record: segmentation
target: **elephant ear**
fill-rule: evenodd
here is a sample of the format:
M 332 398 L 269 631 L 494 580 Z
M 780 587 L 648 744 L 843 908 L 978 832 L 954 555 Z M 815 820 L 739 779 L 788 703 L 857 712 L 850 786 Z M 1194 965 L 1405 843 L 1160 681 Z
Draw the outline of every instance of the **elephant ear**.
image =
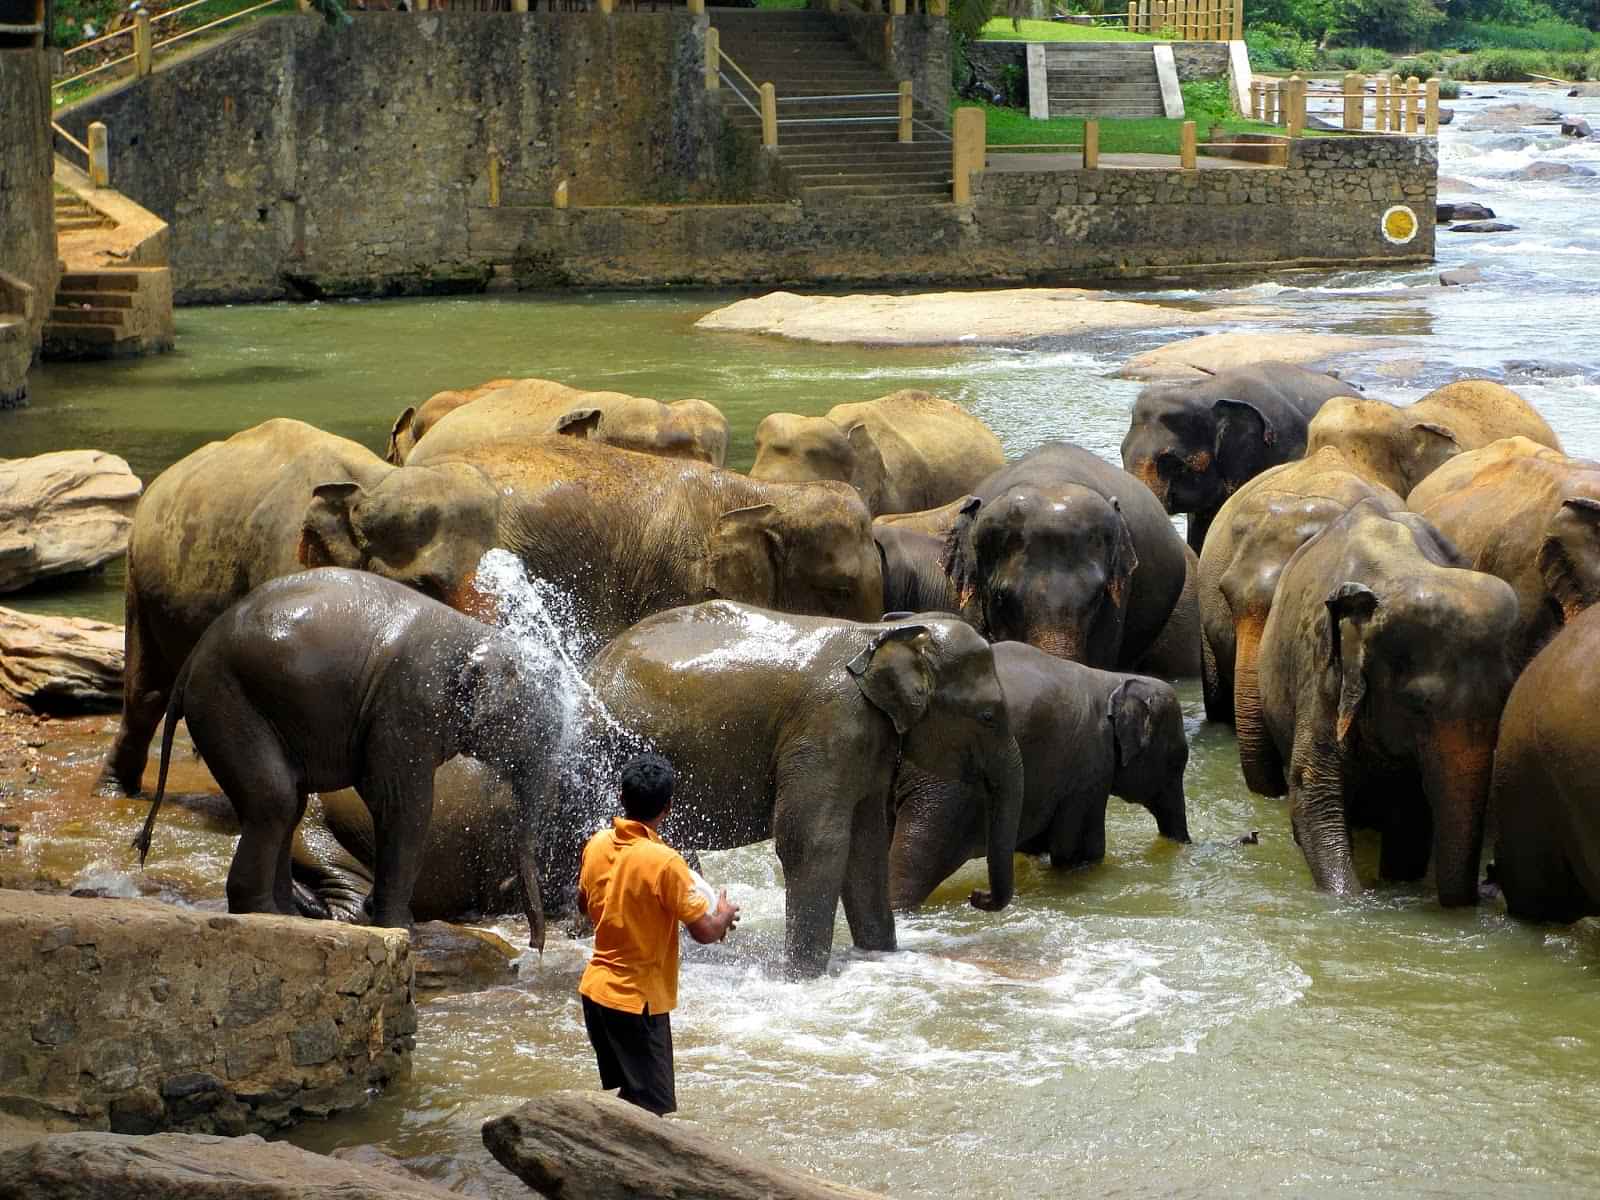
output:
M 964 614 L 970 611 L 975 599 L 977 590 L 976 565 L 970 539 L 971 528 L 983 503 L 978 496 L 968 496 L 961 503 L 946 538 L 939 560 L 940 569 L 952 583 L 958 606 Z
M 1413 487 L 1439 466 L 1463 450 L 1454 431 L 1448 426 L 1435 422 L 1419 420 L 1411 423 L 1411 429 L 1415 432 L 1416 466 L 1408 483 Z
M 1111 568 L 1106 587 L 1114 603 L 1121 605 L 1126 601 L 1130 581 L 1139 564 L 1139 559 L 1129 526 L 1117 498 L 1113 496 L 1109 501 L 1118 518 L 1116 543 L 1112 551 Z
M 853 462 L 850 482 L 860 494 L 869 511 L 875 514 L 882 508 L 887 475 L 881 452 L 871 432 L 864 423 L 859 422 L 846 429 L 845 435 L 852 452 Z
M 1125 680 L 1116 687 L 1108 701 L 1106 718 L 1111 730 L 1117 766 L 1126 768 L 1148 749 L 1153 739 L 1155 730 L 1155 713 L 1149 695 L 1150 687 L 1145 681 L 1136 678 Z
M 353 513 L 365 491 L 358 483 L 346 481 L 316 485 L 312 491 L 312 499 L 304 518 L 297 555 L 300 565 L 307 567 L 334 566 L 359 569 L 366 560 L 364 545 L 354 522 Z
M 1355 582 L 1345 582 L 1333 590 L 1325 600 L 1329 616 L 1330 647 L 1329 666 L 1339 670 L 1340 685 L 1336 729 L 1337 741 L 1343 746 L 1366 695 L 1365 660 L 1365 627 L 1379 604 L 1378 597 L 1365 585 Z M 1347 621 L 1352 625 L 1351 636 L 1344 636 L 1342 625 Z
M 571 410 L 557 419 L 554 429 L 555 433 L 582 439 L 595 440 L 603 414 L 599 408 L 591 407 Z
M 385 460 L 397 466 L 402 465 L 405 455 L 400 448 L 400 436 L 408 431 L 413 433 L 413 444 L 415 440 L 414 431 L 410 429 L 416 413 L 415 406 L 407 406 L 395 421 L 390 432 Z
M 1286 444 L 1287 438 L 1260 407 L 1246 400 L 1225 397 L 1215 401 L 1216 435 L 1213 449 L 1215 461 L 1225 479 L 1242 480 L 1253 476 L 1266 466 L 1294 455 L 1295 447 Z
M 708 552 L 706 592 L 710 596 L 770 606 L 777 601 L 781 540 L 775 527 L 776 508 L 770 502 L 727 511 L 722 514 L 712 532 Z
M 1600 600 L 1600 501 L 1586 496 L 1571 496 L 1563 499 L 1536 556 L 1536 564 L 1549 595 L 1561 613 L 1563 623 L 1570 622 L 1584 609 Z
M 934 687 L 934 673 L 929 660 L 930 631 L 924 624 L 898 626 L 875 635 L 867 647 L 848 663 L 846 668 L 865 697 L 891 719 L 898 734 L 903 735 L 925 715 Z

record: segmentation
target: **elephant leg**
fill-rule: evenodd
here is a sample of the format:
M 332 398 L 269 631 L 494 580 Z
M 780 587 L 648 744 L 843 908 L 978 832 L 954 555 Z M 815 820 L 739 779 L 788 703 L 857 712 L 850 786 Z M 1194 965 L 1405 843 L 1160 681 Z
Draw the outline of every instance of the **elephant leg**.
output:
M 1105 820 L 1107 797 L 1103 795 L 1081 806 L 1065 805 L 1058 809 L 1051 828 L 1050 853 L 1052 867 L 1058 869 L 1074 868 L 1103 861 L 1105 853 Z
M 295 914 L 300 910 L 296 902 L 292 868 L 292 853 L 295 831 L 304 815 L 307 804 L 307 793 L 301 789 L 296 789 L 296 801 L 292 819 L 281 836 L 274 878 L 274 894 L 275 910 L 280 913 Z
M 1409 882 L 1422 879 L 1426 872 L 1432 851 L 1433 823 L 1431 811 L 1422 798 L 1419 781 L 1411 779 L 1412 786 L 1395 786 L 1391 792 L 1393 802 L 1382 830 L 1379 873 L 1381 879 L 1399 882 Z
M 357 789 L 373 815 L 375 842 L 374 885 L 370 898 L 371 924 L 382 927 L 406 928 L 412 925 L 411 900 L 421 867 L 433 802 L 433 764 L 386 761 L 381 769 L 369 772 Z
M 191 717 L 199 742 L 207 748 L 206 764 L 234 806 L 242 832 L 228 873 L 226 889 L 230 912 L 296 914 L 290 890 L 279 886 L 280 867 L 287 879 L 287 856 L 304 797 L 298 778 L 271 725 L 259 713 L 243 705 L 210 708 Z
M 847 828 L 828 828 L 822 824 L 840 807 L 821 796 L 799 798 L 780 791 L 774 825 L 775 848 L 784 872 L 786 901 L 785 922 L 786 971 L 791 977 L 808 978 L 823 974 L 831 951 L 835 918 L 850 857 Z
M 1337 750 L 1331 743 L 1331 731 L 1322 737 L 1306 728 L 1297 728 L 1289 772 L 1288 793 L 1293 832 L 1319 889 L 1341 895 L 1356 895 L 1363 889 L 1355 871 L 1345 806 L 1343 765 Z
M 892 951 L 897 948 L 894 922 L 889 896 L 888 860 L 889 842 L 885 805 L 869 798 L 857 806 L 851 831 L 847 867 L 842 886 L 842 897 L 846 916 L 854 944 L 860 949 L 870 951 Z
M 1225 679 L 1216 652 L 1209 639 L 1201 636 L 1202 670 L 1202 688 L 1206 717 L 1211 721 L 1230 724 L 1234 722 L 1233 689 L 1231 674 Z
M 100 795 L 133 797 L 139 794 L 152 740 L 162 722 L 176 675 L 150 633 L 137 596 L 130 561 L 125 603 L 125 655 L 123 681 L 124 696 L 120 723 L 95 787 Z
M 1235 654 L 1233 668 L 1234 694 L 1233 708 L 1239 756 L 1245 782 L 1251 791 L 1265 796 L 1283 796 L 1287 789 L 1281 757 L 1266 727 L 1259 684 L 1258 659 L 1265 618 L 1256 614 L 1247 614 L 1236 621 Z

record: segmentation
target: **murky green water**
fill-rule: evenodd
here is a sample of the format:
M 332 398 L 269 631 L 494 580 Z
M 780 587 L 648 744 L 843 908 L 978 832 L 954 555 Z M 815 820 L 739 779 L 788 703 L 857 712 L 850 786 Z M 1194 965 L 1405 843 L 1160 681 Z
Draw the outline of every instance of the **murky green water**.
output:
M 1600 1182 L 1600 928 L 1536 929 L 1511 923 L 1496 906 L 1445 914 L 1420 888 L 1386 888 L 1354 903 L 1314 893 L 1279 802 L 1251 797 L 1241 784 L 1231 730 L 1202 723 L 1197 687 L 1184 685 L 1193 749 L 1188 785 L 1192 847 L 1161 843 L 1144 811 L 1113 804 L 1105 865 L 1063 876 L 1031 863 L 1019 872 L 1017 902 L 995 917 L 965 906 L 979 863 L 900 924 L 901 953 L 872 957 L 852 953 L 841 921 L 830 974 L 806 985 L 778 981 L 783 896 L 769 846 L 707 856 L 707 874 L 728 886 L 747 916 L 725 946 L 688 949 L 676 1025 L 682 1117 L 749 1151 L 897 1196 L 1582 1195 Z M 395 412 L 437 389 L 499 375 L 536 374 L 667 398 L 698 394 L 722 406 L 735 426 L 730 466 L 748 464 L 755 421 L 774 408 L 814 412 L 904 386 L 922 386 L 968 403 L 1019 453 L 1049 436 L 1071 437 L 1113 458 L 1135 387 L 1107 374 L 1125 354 L 1171 339 L 1163 330 L 1022 349 L 858 350 L 697 333 L 690 326 L 717 296 L 529 298 L 197 310 L 179 313 L 180 354 L 121 366 L 51 367 L 38 375 L 34 407 L 0 417 L 0 457 L 87 444 L 119 452 L 145 477 L 197 445 L 273 415 L 297 416 L 380 448 Z M 1377 395 L 1406 400 L 1464 371 L 1508 378 L 1543 410 L 1576 454 L 1600 455 L 1600 367 L 1583 317 L 1600 299 L 1585 183 L 1509 182 L 1519 156 L 1582 157 L 1592 151 L 1531 138 L 1519 149 L 1450 133 L 1444 164 L 1523 227 L 1514 243 L 1440 234 L 1440 267 L 1480 261 L 1489 279 L 1477 290 L 1428 287 L 1433 271 L 1297 277 L 1210 293 L 1174 284 L 1171 299 L 1281 304 L 1299 329 L 1402 336 L 1401 344 L 1351 371 Z M 295 1131 L 292 1140 L 318 1148 L 372 1141 L 443 1179 L 504 1196 L 526 1195 L 480 1148 L 478 1122 L 548 1088 L 596 1085 L 575 994 L 586 947 L 560 940 L 511 987 L 430 1002 L 422 1011 L 414 1077 L 359 1114 Z M 144 806 L 80 801 L 33 794 L 21 851 L 64 879 L 127 886 L 127 842 Z M 164 819 L 151 871 L 192 897 L 218 897 L 231 838 L 181 808 Z M 20 599 L 21 606 L 119 617 L 120 580 L 114 571 L 90 587 Z M 92 770 L 94 740 L 77 751 L 78 783 Z M 1531 359 L 1566 365 L 1531 372 L 1512 364 Z

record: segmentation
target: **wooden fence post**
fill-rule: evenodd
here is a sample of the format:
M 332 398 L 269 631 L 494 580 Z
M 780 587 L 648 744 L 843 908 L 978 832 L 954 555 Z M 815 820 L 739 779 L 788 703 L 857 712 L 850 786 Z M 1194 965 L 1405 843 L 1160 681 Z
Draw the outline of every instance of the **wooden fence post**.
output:
M 708 91 L 715 91 L 720 89 L 720 33 L 714 26 L 707 29 L 706 40 L 705 75 L 705 86 Z
M 1089 118 L 1084 123 L 1082 162 L 1083 168 L 1087 170 L 1097 169 L 1099 165 L 1099 124 L 1097 119 Z
M 928 15 L 943 18 L 948 16 L 948 0 L 927 0 L 927 11 Z
M 1292 75 L 1286 84 L 1286 95 L 1283 102 L 1285 117 L 1286 134 L 1291 138 L 1300 137 L 1303 127 L 1304 115 L 1301 107 L 1304 83 L 1298 75 Z
M 569 191 L 567 179 L 562 179 L 555 187 L 552 201 L 553 207 L 559 210 L 567 210 L 569 203 Z
M 107 126 L 103 122 L 95 121 L 88 126 L 87 135 L 87 142 L 89 153 L 89 174 L 92 185 L 96 187 L 110 187 L 110 170 Z
M 515 13 L 527 13 L 530 11 L 529 0 L 512 0 L 512 11 Z
M 687 0 L 687 10 L 690 14 L 697 15 L 705 14 L 705 0 Z M 522 0 L 525 4 L 526 0 Z
M 1421 97 L 1421 82 L 1416 76 L 1411 76 L 1406 81 L 1406 106 L 1405 129 L 1406 133 L 1415 135 L 1418 131 L 1419 117 L 1419 109 Z
M 760 102 L 762 126 L 762 143 L 764 148 L 776 149 L 778 145 L 778 136 L 775 86 L 770 82 L 763 82 L 760 86 Z
M 311 11 L 311 7 L 310 0 L 296 0 L 296 7 L 298 12 L 303 13 L 307 13 Z
M 1344 93 L 1343 102 L 1343 126 L 1344 130 L 1359 131 L 1364 128 L 1365 103 L 1365 77 L 1357 73 L 1351 72 L 1344 76 L 1342 89 Z
M 1244 11 L 1243 6 L 1244 0 L 1234 0 L 1233 11 L 1233 26 L 1232 39 L 1238 40 L 1243 38 L 1244 26 Z
M 953 178 L 952 197 L 955 203 L 967 203 L 971 201 L 971 176 L 974 171 L 980 171 L 984 168 L 986 155 L 986 116 L 983 109 L 968 106 L 959 108 L 955 111 L 952 147 L 952 174 Z
M 910 144 L 913 140 L 913 87 L 911 80 L 907 79 L 899 82 L 898 109 L 898 142 Z
M 1192 121 L 1184 121 L 1180 130 L 1180 167 L 1184 170 L 1195 170 L 1197 166 L 1196 137 L 1196 123 Z
M 906 0 L 890 0 L 890 15 L 895 16 L 906 16 L 907 6 Z
M 153 69 L 153 43 L 150 16 L 142 7 L 136 14 L 133 34 L 135 66 L 135 75 L 140 78 L 150 75 Z
M 598 9 L 603 14 L 609 15 L 615 12 L 616 0 L 598 0 Z
M 1374 128 L 1376 132 L 1386 132 L 1388 128 L 1388 77 L 1380 73 L 1375 78 L 1375 117 Z
M 1252 119 L 1259 122 L 1263 119 L 1264 102 L 1263 100 L 1264 84 L 1261 80 L 1257 79 L 1250 84 L 1250 115 Z
M 1399 133 L 1402 127 L 1403 81 L 1398 74 L 1392 74 L 1390 82 L 1390 132 Z
M 1438 132 L 1439 118 L 1439 80 L 1430 78 L 1426 85 L 1426 103 L 1425 132 L 1430 136 L 1436 136 Z

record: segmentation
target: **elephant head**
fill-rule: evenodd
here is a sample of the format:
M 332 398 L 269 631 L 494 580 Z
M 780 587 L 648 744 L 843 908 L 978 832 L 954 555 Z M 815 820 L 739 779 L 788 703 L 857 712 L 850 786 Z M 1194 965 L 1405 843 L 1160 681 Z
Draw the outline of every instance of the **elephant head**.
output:
M 721 467 L 725 458 L 728 439 L 728 424 L 721 412 L 704 400 L 686 399 L 667 404 L 650 398 L 607 392 L 580 395 L 584 403 L 554 418 L 553 432 L 599 441 L 623 449 L 665 457 L 690 459 Z
M 1440 421 L 1426 419 L 1379 400 L 1355 397 L 1336 399 L 1323 406 L 1309 427 L 1306 451 L 1308 457 L 1327 447 L 1336 447 L 1365 479 L 1386 486 L 1405 497 L 1436 468 L 1463 451 L 1453 427 Z
M 989 890 L 972 892 L 970 903 L 988 912 L 1006 907 L 1014 892 L 1013 858 L 1023 797 L 1022 766 L 989 645 L 963 622 L 922 616 L 877 634 L 847 668 L 864 698 L 891 720 L 901 739 L 901 770 L 923 783 L 894 817 L 898 837 L 918 844 L 916 862 L 891 852 L 890 877 L 891 902 L 901 907 L 917 904 L 966 859 L 975 830 L 982 830 L 989 871 Z
M 1155 817 L 1159 834 L 1181 843 L 1189 842 L 1183 779 L 1188 760 L 1188 747 L 1180 705 L 1171 687 L 1157 680 L 1133 676 L 1119 684 L 1108 699 L 1106 719 L 1110 729 L 1114 760 L 1112 792 L 1129 802 L 1141 804 Z
M 705 597 L 734 600 L 790 612 L 835 616 L 860 621 L 875 621 L 883 611 L 883 567 L 865 507 L 849 488 L 837 484 L 817 483 L 801 485 L 769 485 L 769 501 L 727 510 L 715 522 L 707 547 Z
M 1070 483 L 1048 494 L 1032 487 L 1016 487 L 988 501 L 969 500 L 949 537 L 944 565 L 955 586 L 963 615 L 991 641 L 1024 641 L 1058 657 L 1097 667 L 1114 667 L 1120 654 L 1131 578 L 1139 560 L 1118 500 Z
M 869 429 L 860 422 L 844 428 L 825 417 L 810 417 L 787 413 L 773 413 L 764 418 L 756 430 L 757 455 L 750 473 L 753 478 L 775 482 L 801 482 L 817 480 L 833 480 L 849 484 L 859 493 L 871 513 L 881 511 L 887 473 L 883 457 Z
M 1551 600 L 1560 613 L 1560 624 L 1570 623 L 1581 611 L 1600 600 L 1600 500 L 1586 495 L 1566 496 L 1548 525 L 1537 555 L 1537 565 Z
M 432 467 L 399 467 L 368 488 L 351 481 L 330 481 L 314 487 L 303 524 L 298 558 L 304 567 L 337 566 L 370 571 L 409 585 L 462 611 L 478 615 L 484 611 L 484 599 L 473 590 L 472 582 L 481 556 L 496 544 L 499 495 L 478 470 L 461 463 Z

